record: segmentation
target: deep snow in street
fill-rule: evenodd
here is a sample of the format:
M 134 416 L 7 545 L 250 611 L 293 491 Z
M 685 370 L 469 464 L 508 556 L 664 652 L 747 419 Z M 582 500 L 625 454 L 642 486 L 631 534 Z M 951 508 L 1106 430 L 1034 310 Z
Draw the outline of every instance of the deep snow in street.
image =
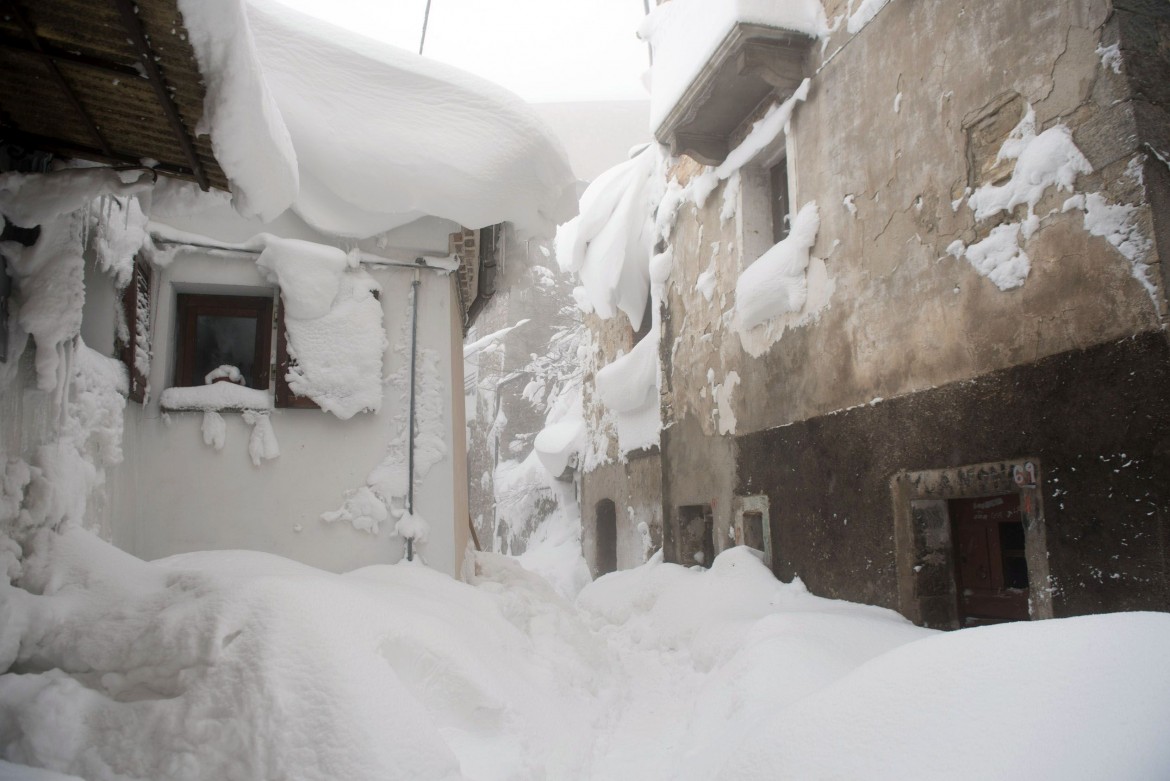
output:
M 406 562 L 334 575 L 262 553 L 206 552 L 143 563 L 76 527 L 39 536 L 16 585 L 0 587 L 0 655 L 13 672 L 0 678 L 0 748 L 5 759 L 91 779 L 411 779 L 1080 778 L 1151 779 L 1170 771 L 1170 673 L 1161 654 L 1170 639 L 1170 615 L 1149 613 L 1117 614 L 940 633 L 916 627 L 892 611 L 811 596 L 799 583 L 781 584 L 746 547 L 725 551 L 709 570 L 652 562 L 592 582 L 571 605 L 542 579 L 505 556 L 477 553 L 469 584 Z M 0 777 L 31 777 L 9 765 Z

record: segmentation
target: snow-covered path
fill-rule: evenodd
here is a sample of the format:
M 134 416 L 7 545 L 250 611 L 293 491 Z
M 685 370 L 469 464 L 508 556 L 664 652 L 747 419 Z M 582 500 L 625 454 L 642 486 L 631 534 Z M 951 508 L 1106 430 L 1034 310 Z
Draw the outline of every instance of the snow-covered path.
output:
M 0 778 L 28 776 L 5 762 L 36 766 L 87 779 L 591 779 L 914 778 L 1145 779 L 1170 777 L 1170 674 L 1162 652 L 1170 643 L 1170 614 L 1118 614 L 944 633 L 918 629 L 890 611 L 811 596 L 799 583 L 779 584 L 748 549 L 726 551 L 707 572 L 655 562 L 593 582 L 572 605 L 510 558 L 481 553 L 469 585 L 416 565 L 387 565 L 336 576 L 265 554 L 209 551 L 146 564 L 76 528 L 40 535 L 15 571 L 18 584 L 0 588 Z

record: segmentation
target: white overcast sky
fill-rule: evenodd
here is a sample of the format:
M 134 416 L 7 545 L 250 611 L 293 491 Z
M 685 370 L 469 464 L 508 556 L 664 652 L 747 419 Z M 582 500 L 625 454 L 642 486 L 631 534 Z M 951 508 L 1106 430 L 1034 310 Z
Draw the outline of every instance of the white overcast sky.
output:
M 634 34 L 644 14 L 643 0 L 432 0 L 424 55 L 456 66 L 503 85 L 531 102 L 648 99 L 640 79 L 648 64 L 646 46 Z M 418 48 L 426 0 L 278 0 L 284 4 L 337 25 L 416 52 Z

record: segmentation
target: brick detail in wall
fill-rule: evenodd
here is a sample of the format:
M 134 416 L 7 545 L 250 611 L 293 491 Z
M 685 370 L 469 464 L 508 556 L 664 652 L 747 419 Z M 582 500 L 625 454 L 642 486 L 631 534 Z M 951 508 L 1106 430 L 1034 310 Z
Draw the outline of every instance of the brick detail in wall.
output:
M 449 237 L 449 251 L 452 256 L 458 257 L 460 265 L 457 273 L 463 307 L 464 316 L 476 298 L 478 290 L 479 256 L 479 231 L 465 228 L 460 232 L 451 233 Z

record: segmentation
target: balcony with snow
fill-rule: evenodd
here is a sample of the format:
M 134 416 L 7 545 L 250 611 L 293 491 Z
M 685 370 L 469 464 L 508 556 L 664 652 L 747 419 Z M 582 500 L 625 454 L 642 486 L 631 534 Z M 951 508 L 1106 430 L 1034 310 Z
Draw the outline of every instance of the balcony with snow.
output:
M 824 27 L 824 14 L 819 2 L 768 3 L 757 0 L 671 0 L 663 3 L 648 16 L 638 34 L 652 46 L 651 89 L 651 127 L 657 140 L 677 155 L 685 154 L 706 165 L 722 164 L 733 145 L 731 138 L 763 101 L 790 97 L 808 74 L 807 59 L 817 35 Z

